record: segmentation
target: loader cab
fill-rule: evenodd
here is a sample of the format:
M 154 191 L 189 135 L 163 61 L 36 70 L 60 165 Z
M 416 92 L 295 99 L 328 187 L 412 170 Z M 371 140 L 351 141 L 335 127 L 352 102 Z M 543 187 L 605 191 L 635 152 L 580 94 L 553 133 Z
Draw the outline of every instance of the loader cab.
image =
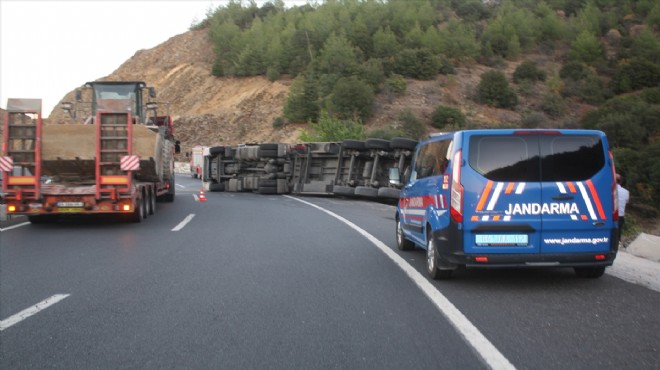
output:
M 143 96 L 143 90 L 147 87 L 146 83 L 138 81 L 125 81 L 119 82 L 103 81 L 87 82 L 84 86 L 92 89 L 92 115 L 96 115 L 96 111 L 121 112 L 125 112 L 130 110 L 132 115 L 137 117 L 137 121 L 141 123 L 145 122 L 145 116 Z M 155 95 L 155 91 L 149 90 L 150 96 Z

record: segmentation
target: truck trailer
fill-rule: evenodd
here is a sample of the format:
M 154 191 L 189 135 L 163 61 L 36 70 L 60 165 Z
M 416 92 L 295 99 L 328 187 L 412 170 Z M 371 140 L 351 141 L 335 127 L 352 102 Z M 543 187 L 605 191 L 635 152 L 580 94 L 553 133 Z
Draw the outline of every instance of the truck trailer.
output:
M 139 81 L 96 81 L 85 84 L 84 89 L 76 90 L 76 103 L 63 103 L 62 107 L 76 121 L 78 113 L 85 112 L 80 122 L 65 124 L 43 124 L 40 99 L 8 99 L 0 164 L 3 193 L 8 215 L 27 215 L 32 224 L 46 222 L 65 216 L 95 214 L 118 215 L 132 222 L 140 222 L 156 210 L 156 201 L 172 202 L 175 196 L 174 153 L 179 153 L 179 142 L 175 141 L 171 116 L 158 116 L 154 89 Z M 83 93 L 89 98 L 84 102 Z

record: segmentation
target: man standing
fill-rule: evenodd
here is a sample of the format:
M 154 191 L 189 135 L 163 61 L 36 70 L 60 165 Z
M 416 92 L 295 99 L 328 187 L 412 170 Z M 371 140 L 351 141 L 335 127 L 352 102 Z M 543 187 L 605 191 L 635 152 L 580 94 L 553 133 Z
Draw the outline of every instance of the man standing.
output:
M 629 191 L 621 185 L 622 180 L 621 175 L 617 173 L 616 176 L 617 185 L 618 201 L 618 215 L 619 213 L 618 230 L 619 241 L 621 244 L 621 235 L 624 224 L 625 208 L 629 200 Z

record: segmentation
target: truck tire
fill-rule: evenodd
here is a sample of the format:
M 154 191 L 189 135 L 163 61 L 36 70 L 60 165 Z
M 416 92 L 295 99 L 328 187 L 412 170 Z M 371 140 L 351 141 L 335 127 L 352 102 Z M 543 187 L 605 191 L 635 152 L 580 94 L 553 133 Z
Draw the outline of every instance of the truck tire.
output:
M 378 189 L 378 194 L 377 194 L 379 198 L 394 199 L 399 199 L 400 194 L 400 190 L 395 188 L 383 187 L 382 187 Z
M 346 149 L 360 150 L 364 150 L 365 148 L 365 143 L 364 141 L 352 140 L 344 140 L 342 143 L 342 147 Z
M 357 186 L 355 189 L 355 195 L 358 196 L 362 196 L 372 198 L 376 198 L 378 195 L 378 189 L 370 187 L 364 186 Z
M 368 149 L 376 149 L 389 150 L 390 148 L 390 142 L 387 140 L 374 138 L 370 138 L 365 141 L 365 147 Z
M 175 186 L 175 180 L 173 176 L 170 180 L 170 187 L 168 190 L 168 192 L 162 195 L 157 199 L 164 202 L 173 202 L 175 197 L 175 191 L 176 193 Z
M 153 215 L 155 214 L 156 206 L 156 198 L 155 194 L 151 191 L 149 191 L 148 194 L 148 213 L 149 215 Z
M 265 195 L 276 194 L 278 193 L 277 188 L 278 187 L 266 186 L 259 186 L 257 190 L 257 193 Z
M 128 222 L 136 223 L 140 223 L 146 216 L 145 215 L 145 208 L 143 198 L 141 199 L 140 199 L 138 203 L 134 209 L 130 214 L 127 214 L 127 218 Z
M 345 196 L 354 196 L 355 194 L 355 188 L 353 187 L 348 186 L 344 186 L 335 185 L 332 189 L 332 193 L 336 195 Z
M 214 146 L 216 147 L 211 147 L 209 150 L 209 154 L 214 155 L 218 154 L 223 155 L 225 155 L 226 149 L 224 146 Z
M 416 147 L 418 142 L 414 140 L 405 138 L 404 138 L 397 137 L 392 139 L 390 143 L 390 147 L 394 149 L 400 149 L 415 150 Z
M 225 190 L 225 184 L 221 182 L 222 183 L 213 183 L 209 184 L 209 191 L 212 192 L 224 192 Z
M 27 216 L 28 220 L 33 224 L 42 224 L 54 222 L 57 220 L 57 215 L 47 214 L 45 215 L 35 215 Z

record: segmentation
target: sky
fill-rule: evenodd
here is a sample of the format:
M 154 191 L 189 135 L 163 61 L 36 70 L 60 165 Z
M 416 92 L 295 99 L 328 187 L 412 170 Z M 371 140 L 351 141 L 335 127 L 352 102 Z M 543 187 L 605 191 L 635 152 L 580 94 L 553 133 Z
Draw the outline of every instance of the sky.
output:
M 205 19 L 208 11 L 227 4 L 228 0 L 172 0 L 166 1 L 94 0 L 61 1 L 57 0 L 0 0 L 0 107 L 6 109 L 7 98 L 42 98 L 42 116 L 46 118 L 67 93 L 86 83 L 109 75 L 139 50 L 152 48 L 179 34 L 186 32 L 191 26 Z M 287 6 L 306 4 L 307 0 L 284 0 Z M 267 1 L 257 0 L 256 4 L 261 5 Z

